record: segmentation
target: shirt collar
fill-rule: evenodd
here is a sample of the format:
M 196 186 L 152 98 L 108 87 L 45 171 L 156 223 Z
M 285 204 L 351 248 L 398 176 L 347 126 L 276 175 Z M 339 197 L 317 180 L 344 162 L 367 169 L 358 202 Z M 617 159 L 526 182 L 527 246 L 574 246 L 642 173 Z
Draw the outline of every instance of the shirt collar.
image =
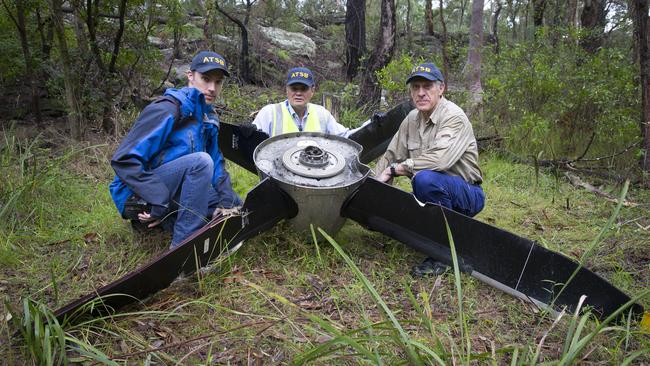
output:
M 295 119 L 299 119 L 298 115 L 293 108 L 289 102 L 287 98 L 284 102 L 291 116 Z M 309 109 L 307 105 L 303 119 L 305 119 L 306 118 L 309 112 Z
M 285 101 L 285 106 L 286 106 L 288 110 L 290 115 L 295 118 L 297 117 L 297 114 L 289 102 L 287 98 Z
M 427 124 L 431 123 L 429 124 L 435 125 L 436 123 L 436 118 L 434 118 L 434 117 L 441 107 L 441 105 L 445 103 L 446 99 L 442 95 L 440 99 L 441 100 L 439 100 L 428 119 L 425 121 L 423 120 L 423 116 L 422 113 L 418 113 L 418 120 Z

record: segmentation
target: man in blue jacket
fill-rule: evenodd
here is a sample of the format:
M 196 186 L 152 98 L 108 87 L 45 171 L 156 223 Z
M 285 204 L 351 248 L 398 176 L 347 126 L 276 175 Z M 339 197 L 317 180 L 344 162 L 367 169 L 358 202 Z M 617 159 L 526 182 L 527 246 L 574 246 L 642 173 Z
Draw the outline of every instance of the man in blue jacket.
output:
M 208 217 L 241 206 L 241 200 L 233 190 L 218 143 L 219 120 L 211 105 L 220 94 L 225 77 L 229 76 L 225 59 L 217 53 L 203 50 L 195 56 L 187 73 L 188 86 L 180 89 L 167 89 L 163 96 L 145 107 L 132 128 L 117 149 L 111 161 L 116 176 L 109 188 L 117 209 L 124 218 L 135 219 L 135 217 L 125 217 L 125 206 L 137 200 L 144 201 L 148 209 L 137 213 L 137 220 L 150 228 L 162 224 L 163 228 L 173 229 L 171 248 L 175 247 L 206 223 Z

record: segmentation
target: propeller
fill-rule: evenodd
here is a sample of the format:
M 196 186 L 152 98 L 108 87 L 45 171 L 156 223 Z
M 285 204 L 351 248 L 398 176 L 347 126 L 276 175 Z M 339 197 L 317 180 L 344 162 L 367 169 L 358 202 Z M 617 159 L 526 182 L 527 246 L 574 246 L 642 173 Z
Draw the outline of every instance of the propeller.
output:
M 293 133 L 270 138 L 250 125 L 231 125 L 221 122 L 219 138 L 223 155 L 252 172 L 259 169 L 264 179 L 247 194 L 241 215 L 212 221 L 180 245 L 114 282 L 57 310 L 54 314 L 61 320 L 84 308 L 84 304 L 102 298 L 92 310 L 98 312 L 114 309 L 142 299 L 166 287 L 181 273 L 190 273 L 218 257 L 222 251 L 256 235 L 284 219 L 297 228 L 313 223 L 315 227 L 328 227 L 335 232 L 349 218 L 372 230 L 378 231 L 444 263 L 451 264 L 451 253 L 447 233 L 447 224 L 453 236 L 461 270 L 486 283 L 510 294 L 551 310 L 564 306 L 573 309 L 583 294 L 587 296 L 586 302 L 600 318 L 605 318 L 631 298 L 602 278 L 563 255 L 539 246 L 535 242 L 437 205 L 419 203 L 411 194 L 368 177 L 368 167 L 361 163 L 374 159 L 381 154 L 412 106 L 402 103 L 384 115 L 379 116 L 347 139 L 318 133 Z M 642 307 L 635 303 L 631 310 L 638 315 L 643 313 Z
M 137 301 L 142 301 L 147 297 L 169 286 L 181 273 L 190 274 L 232 249 L 243 241 L 251 238 L 272 227 L 281 220 L 293 217 L 299 212 L 296 203 L 270 179 L 264 179 L 247 194 L 240 215 L 217 218 L 200 229 L 178 246 L 169 250 L 142 266 L 115 281 L 84 296 L 55 311 L 55 315 L 60 322 L 78 313 L 90 312 L 96 314 L 110 312 Z M 92 310 L 84 305 L 93 303 Z
M 599 276 L 563 255 L 547 249 L 530 240 L 466 216 L 436 204 L 420 204 L 412 194 L 373 179 L 367 179 L 348 200 L 342 209 L 341 214 L 372 230 L 380 232 L 446 264 L 452 265 L 447 229 L 448 224 L 459 260 L 459 266 L 462 271 L 488 284 L 519 298 L 530 301 L 541 307 L 552 310 L 564 306 L 573 310 L 583 294 L 588 295 L 584 303 L 592 307 L 596 315 L 603 319 L 630 300 L 628 296 Z M 643 314 L 643 308 L 636 303 L 632 308 L 634 313 Z M 576 269 L 578 274 L 567 283 Z

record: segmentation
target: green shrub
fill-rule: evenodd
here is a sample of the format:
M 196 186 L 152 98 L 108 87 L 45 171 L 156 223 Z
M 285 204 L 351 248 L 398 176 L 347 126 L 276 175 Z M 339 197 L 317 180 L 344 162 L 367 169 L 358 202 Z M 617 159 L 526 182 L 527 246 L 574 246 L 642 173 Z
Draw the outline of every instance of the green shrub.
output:
M 406 54 L 402 54 L 400 57 L 393 60 L 386 66 L 377 72 L 378 81 L 382 89 L 387 90 L 386 101 L 389 105 L 391 105 L 398 101 L 403 99 L 408 95 L 405 83 L 413 67 L 420 63 L 425 62 L 421 59 L 414 59 L 410 56 Z
M 536 155 L 542 151 L 542 158 L 577 157 L 584 152 L 593 136 L 593 142 L 587 156 L 605 156 L 621 150 L 639 139 L 638 116 L 640 93 L 635 78 L 636 70 L 627 51 L 615 48 L 603 48 L 593 55 L 585 52 L 578 44 L 582 36 L 579 32 L 566 32 L 568 37 L 558 41 L 542 30 L 533 42 L 519 44 L 506 49 L 499 55 L 487 59 L 485 76 L 483 80 L 486 99 L 486 117 L 500 133 L 507 137 L 508 147 L 521 155 Z M 619 163 L 624 165 L 629 163 L 624 155 Z

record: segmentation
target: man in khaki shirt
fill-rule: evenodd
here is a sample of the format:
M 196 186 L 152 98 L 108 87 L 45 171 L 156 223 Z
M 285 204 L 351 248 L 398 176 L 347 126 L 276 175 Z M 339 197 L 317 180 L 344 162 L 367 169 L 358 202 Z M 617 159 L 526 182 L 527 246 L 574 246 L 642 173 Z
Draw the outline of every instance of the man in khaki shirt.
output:
M 443 97 L 445 86 L 443 76 L 437 67 L 430 62 L 414 67 L 407 81 L 412 99 L 416 107 L 404 120 L 375 169 L 375 174 L 381 182 L 391 183 L 394 176 L 407 176 L 412 178 L 413 193 L 419 201 L 436 203 L 468 216 L 474 216 L 483 209 L 485 196 L 481 186 L 482 176 L 478 163 L 478 150 L 471 123 L 461 108 Z M 433 273 L 443 272 L 445 266 L 428 258 L 423 265 L 414 268 L 414 271 L 428 263 L 434 266 Z

